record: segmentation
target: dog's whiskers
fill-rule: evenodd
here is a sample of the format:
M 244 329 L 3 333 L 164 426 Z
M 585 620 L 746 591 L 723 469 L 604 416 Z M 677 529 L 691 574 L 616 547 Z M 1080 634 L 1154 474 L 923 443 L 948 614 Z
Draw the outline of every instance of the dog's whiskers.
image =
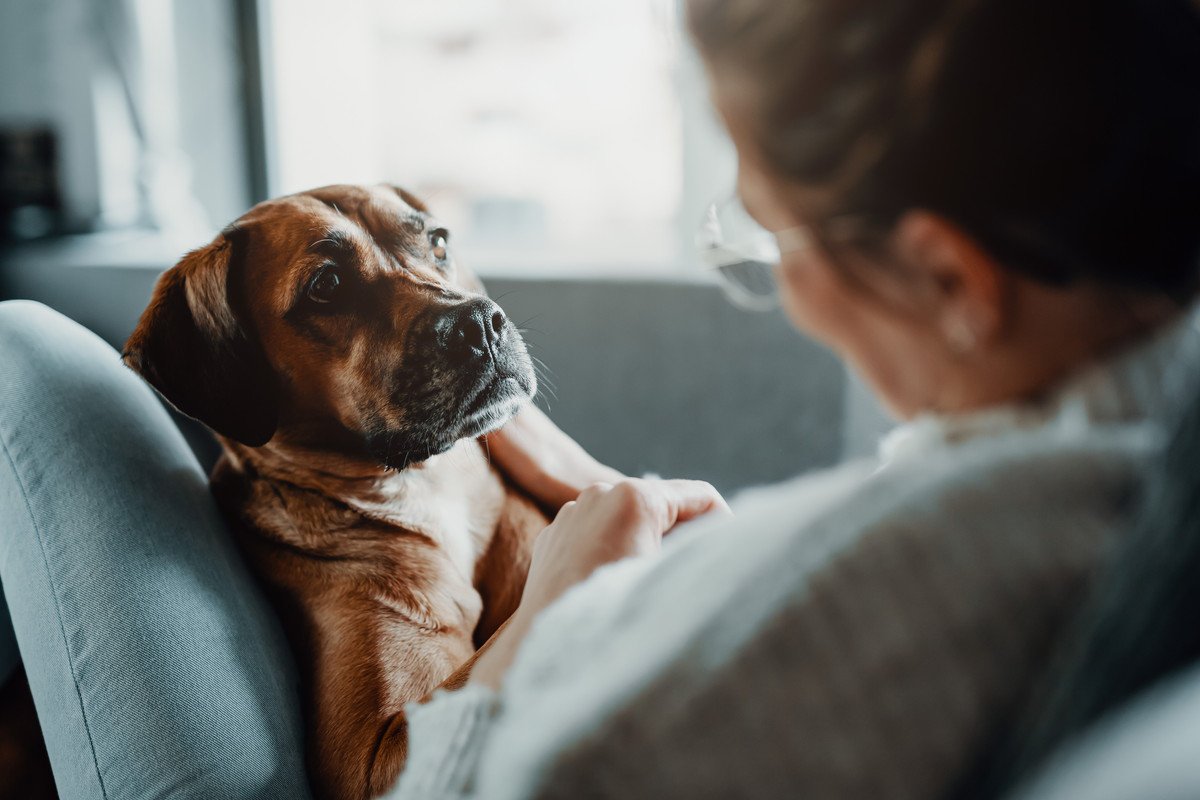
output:
M 538 319 L 544 315 L 540 313 L 526 319 L 518 325 L 518 329 L 524 329 L 527 324 Z
M 539 393 L 546 390 L 556 401 L 559 399 L 557 393 L 557 388 L 553 381 L 536 370 L 535 372 L 538 376 L 538 385 Z
M 552 378 L 551 369 L 539 358 L 531 353 L 529 353 L 535 374 L 537 376 L 539 385 L 539 395 L 543 389 L 551 394 L 556 402 L 558 400 L 556 383 Z
M 548 377 L 552 377 L 552 372 L 548 365 L 538 357 L 530 354 L 531 362 L 534 364 L 535 368 L 539 370 Z

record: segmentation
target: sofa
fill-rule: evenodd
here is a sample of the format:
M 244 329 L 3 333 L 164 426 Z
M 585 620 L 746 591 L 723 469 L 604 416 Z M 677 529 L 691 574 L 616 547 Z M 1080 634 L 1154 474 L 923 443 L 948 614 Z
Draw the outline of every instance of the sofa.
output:
M 89 485 L 104 465 L 72 464 L 89 488 L 71 496 L 39 498 L 37 484 L 0 498 L 0 503 L 32 509 L 17 522 L 19 546 L 42 549 L 22 556 L 65 574 L 69 589 L 41 599 L 53 615 L 17 607 L 49 589 L 39 576 L 3 573 L 10 552 L 0 551 L 5 597 L 25 626 L 14 634 L 0 613 L 0 680 L 14 667 L 18 648 L 60 668 L 29 677 L 43 718 L 56 720 L 46 733 L 62 798 L 304 798 L 294 670 L 273 619 L 226 538 L 205 489 L 205 473 L 217 450 L 205 430 L 178 415 L 179 446 L 147 453 L 132 466 L 136 478 L 120 485 Z M 489 291 L 523 329 L 534 353 L 548 365 L 552 382 L 539 400 L 557 422 L 599 458 L 627 472 L 704 478 L 727 493 L 826 465 L 861 450 L 888 424 L 828 352 L 794 334 L 780 315 L 745 315 L 728 305 L 714 286 L 685 279 L 538 279 L 491 276 Z M 115 263 L 61 244 L 0 256 L 0 299 L 34 299 L 89 328 L 99 339 L 37 304 L 10 304 L 0 315 L 0 369 L 45 375 L 45 405 L 27 419 L 13 420 L 58 458 L 70 459 L 73 437 L 89 435 L 85 425 L 58 416 L 55 395 L 88 390 L 95 364 L 111 358 L 132 327 L 164 262 L 158 255 Z M 1046 770 L 1013 795 L 1014 800 L 1180 800 L 1200 797 L 1200 673 L 1199 667 L 1162 683 L 1063 749 Z M 183 552 L 167 559 L 152 536 L 126 537 L 121 513 L 191 529 Z M 127 430 L 135 448 L 139 420 L 165 413 L 149 390 L 140 385 L 118 409 L 97 391 L 97 413 L 128 415 Z M 101 576 L 82 568 L 81 551 L 123 547 L 130 556 Z M 45 347 L 47 339 L 72 369 L 49 372 L 10 355 Z M 88 501 L 88 491 L 129 494 L 117 512 L 99 513 Z M 90 640 L 81 619 L 122 620 L 98 642 Z M 0 405 L 30 387 L 0 384 Z

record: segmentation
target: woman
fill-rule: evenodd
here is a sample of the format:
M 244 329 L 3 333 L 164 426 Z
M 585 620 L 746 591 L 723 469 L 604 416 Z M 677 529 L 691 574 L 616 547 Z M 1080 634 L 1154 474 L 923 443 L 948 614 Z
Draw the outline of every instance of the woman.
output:
M 709 68 L 714 99 L 739 152 L 738 193 L 751 215 L 780 240 L 779 300 L 798 329 L 825 342 L 861 374 L 904 425 L 884 443 L 880 460 L 851 464 L 744 497 L 733 520 L 710 488 L 686 482 L 614 481 L 537 416 L 527 415 L 494 440 L 493 450 L 518 481 L 564 508 L 539 540 L 522 607 L 477 663 L 468 686 L 410 710 L 410 757 L 393 797 L 933 797 L 952 789 L 1021 704 L 1104 552 L 1129 524 L 1129 499 L 1170 407 L 1172 375 L 1197 370 L 1187 307 L 1196 291 L 1200 239 L 1200 11 L 1190 0 L 918 0 L 883 5 L 813 0 L 689 0 L 690 27 Z

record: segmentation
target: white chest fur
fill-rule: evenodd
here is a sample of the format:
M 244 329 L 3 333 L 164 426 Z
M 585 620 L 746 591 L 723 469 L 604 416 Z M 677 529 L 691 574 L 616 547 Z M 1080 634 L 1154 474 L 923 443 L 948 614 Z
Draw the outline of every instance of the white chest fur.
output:
M 367 499 L 354 499 L 349 501 L 354 508 L 368 517 L 421 533 L 436 542 L 467 581 L 472 582 L 476 562 L 490 541 L 498 523 L 505 497 L 505 489 L 497 474 L 491 469 L 479 444 L 473 440 L 463 440 L 445 453 L 433 457 L 420 465 L 381 477 Z

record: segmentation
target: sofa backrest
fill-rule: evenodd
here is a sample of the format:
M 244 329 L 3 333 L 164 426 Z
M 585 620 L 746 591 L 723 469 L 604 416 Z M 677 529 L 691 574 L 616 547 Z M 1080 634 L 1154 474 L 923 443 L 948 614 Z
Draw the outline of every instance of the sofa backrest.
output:
M 488 289 L 521 328 L 533 354 L 545 362 L 554 389 L 545 391 L 538 400 L 557 422 L 599 458 L 633 475 L 649 471 L 668 477 L 692 477 L 708 480 L 726 491 L 789 477 L 811 468 L 836 462 L 841 452 L 845 380 L 841 365 L 824 349 L 796 334 L 781 314 L 747 314 L 730 305 L 716 287 L 703 283 L 652 281 L 578 280 L 541 281 L 492 279 Z

